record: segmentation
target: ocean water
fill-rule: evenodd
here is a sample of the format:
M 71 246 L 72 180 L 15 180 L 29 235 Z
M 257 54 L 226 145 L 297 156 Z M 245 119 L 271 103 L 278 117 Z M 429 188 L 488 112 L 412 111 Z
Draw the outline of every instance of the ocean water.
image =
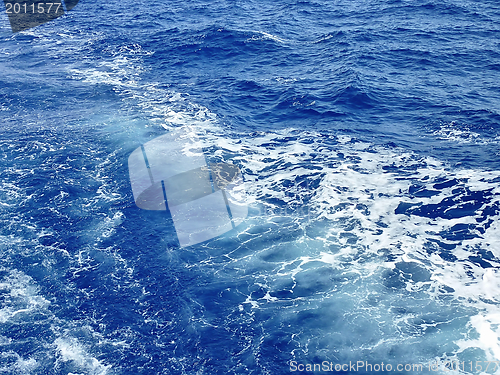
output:
M 0 374 L 265 374 L 314 373 L 381 374 L 380 364 L 390 365 L 393 374 L 500 374 L 500 280 L 500 4 L 494 0 L 430 0 L 172 1 L 82 1 L 70 12 L 54 21 L 14 34 L 4 12 L 0 18 Z M 244 178 L 249 210 L 246 220 L 228 233 L 196 245 L 180 248 L 171 217 L 165 212 L 139 210 L 134 201 L 127 164 L 128 156 L 140 145 L 180 128 L 196 134 L 209 160 L 237 164 Z M 332 363 L 326 372 L 313 364 Z

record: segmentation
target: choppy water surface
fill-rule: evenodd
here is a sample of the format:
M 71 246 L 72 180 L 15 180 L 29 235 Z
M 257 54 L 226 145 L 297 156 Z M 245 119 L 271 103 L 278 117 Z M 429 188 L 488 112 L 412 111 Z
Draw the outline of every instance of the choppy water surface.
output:
M 477 361 L 500 361 L 500 106 L 498 84 L 500 80 L 499 5 L 492 0 L 400 1 L 336 1 L 162 2 L 127 1 L 99 3 L 82 0 L 71 12 L 55 21 L 12 35 L 5 13 L 0 22 L 0 373 L 15 374 L 288 374 L 294 364 L 368 362 L 372 364 L 424 364 L 422 371 L 391 371 L 395 373 L 443 373 L 447 368 L 432 371 L 429 362 L 459 361 L 459 373 L 477 373 Z M 128 155 L 142 144 L 180 127 L 198 136 L 209 161 L 237 164 L 244 175 L 249 207 L 248 219 L 234 230 L 204 243 L 181 249 L 169 214 L 141 210 L 134 204 L 127 166 Z M 374 373 L 363 368 L 340 373 Z M 492 363 L 485 373 L 500 373 Z

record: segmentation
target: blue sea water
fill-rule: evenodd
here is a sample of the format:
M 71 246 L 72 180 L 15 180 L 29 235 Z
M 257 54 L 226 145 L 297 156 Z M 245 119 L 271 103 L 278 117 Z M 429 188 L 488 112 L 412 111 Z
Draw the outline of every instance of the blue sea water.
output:
M 268 374 L 313 373 L 298 364 L 391 363 L 393 374 L 423 373 L 499 374 L 500 351 L 500 4 L 494 0 L 403 0 L 201 1 L 81 1 L 68 15 L 26 31 L 12 34 L 5 12 L 0 18 L 0 374 Z M 134 204 L 127 164 L 130 153 L 142 144 L 181 127 L 197 134 L 209 159 L 238 164 L 244 177 L 250 213 L 244 223 L 226 234 L 194 246 L 180 249 L 171 218 L 164 212 L 143 211 Z M 370 367 L 341 367 L 337 374 L 380 374 Z M 398 364 L 423 364 L 421 370 L 396 370 Z

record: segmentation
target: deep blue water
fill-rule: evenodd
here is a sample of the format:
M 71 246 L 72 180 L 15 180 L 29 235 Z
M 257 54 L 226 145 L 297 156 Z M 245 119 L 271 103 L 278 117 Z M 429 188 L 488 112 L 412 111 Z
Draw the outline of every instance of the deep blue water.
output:
M 296 374 L 290 364 L 369 362 L 373 364 L 423 364 L 423 371 L 392 371 L 392 373 L 445 373 L 444 361 L 459 361 L 461 373 L 480 374 L 475 365 L 500 360 L 500 5 L 496 0 L 387 1 L 170 1 L 164 2 L 83 0 L 65 16 L 27 31 L 12 34 L 5 12 L 0 20 L 0 374 Z M 243 224 L 222 236 L 190 247 L 180 248 L 171 218 L 164 212 L 143 211 L 134 204 L 127 165 L 129 154 L 142 144 L 181 127 L 196 133 L 209 160 L 238 164 L 244 176 L 250 214 Z M 376 373 L 364 368 L 339 373 Z M 440 371 L 431 371 L 428 363 L 440 362 Z M 493 362 L 485 373 L 500 373 Z

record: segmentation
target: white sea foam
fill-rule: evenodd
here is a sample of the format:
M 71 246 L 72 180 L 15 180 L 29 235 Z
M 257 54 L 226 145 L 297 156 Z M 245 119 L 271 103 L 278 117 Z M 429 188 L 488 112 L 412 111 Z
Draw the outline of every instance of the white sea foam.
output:
M 84 370 L 84 374 L 95 375 L 104 375 L 109 373 L 111 366 L 109 365 L 105 365 L 100 361 L 91 355 L 77 339 L 73 337 L 67 338 L 58 337 L 54 342 L 58 355 L 57 362 L 61 361 L 66 362 L 70 361 L 75 363 L 79 369 Z M 56 366 L 58 365 L 56 361 Z
M 284 322 L 311 306 L 327 314 L 348 316 L 367 332 L 364 337 L 350 338 L 361 354 L 366 348 L 386 356 L 393 349 L 404 354 L 405 341 L 418 338 L 423 347 L 436 338 L 430 332 L 434 327 L 446 331 L 453 345 L 443 349 L 442 358 L 463 353 L 469 348 L 481 348 L 486 358 L 499 358 L 498 330 L 500 275 L 496 258 L 488 261 L 495 267 L 486 269 L 469 258 L 481 251 L 489 251 L 498 259 L 500 239 L 499 214 L 494 210 L 499 201 L 499 172 L 452 168 L 440 161 L 398 149 L 381 147 L 346 136 L 289 129 L 243 135 L 223 128 L 214 114 L 204 107 L 191 103 L 187 95 L 162 89 L 157 85 L 141 85 L 139 77 L 130 79 L 125 76 L 136 65 L 128 59 L 116 57 L 111 64 L 101 64 L 102 70 L 72 71 L 72 76 L 90 84 L 105 82 L 114 86 L 125 100 L 135 104 L 153 123 L 168 129 L 183 127 L 199 136 L 205 148 L 215 150 L 213 156 L 231 159 L 241 167 L 247 182 L 246 188 L 253 214 L 236 234 L 240 244 L 225 256 L 227 268 L 217 270 L 215 276 L 220 277 L 234 269 L 238 277 L 251 274 L 249 283 L 265 290 L 258 298 L 249 292 L 237 309 L 244 311 L 248 305 L 252 311 L 291 301 L 281 318 Z M 459 142 L 482 142 L 478 134 L 446 126 L 435 135 Z M 481 207 L 468 214 L 453 216 L 449 212 L 463 209 L 463 198 L 475 192 L 488 192 Z M 320 334 L 325 347 L 337 345 L 334 330 L 346 335 L 356 326 L 347 321 L 345 327 L 333 325 L 329 332 Z M 318 339 L 301 332 L 293 337 L 298 347 L 296 353 L 322 349 L 313 342 Z M 441 215 L 427 214 L 409 210 L 396 213 L 402 203 L 431 210 L 444 202 L 451 202 Z M 471 225 L 470 236 L 445 238 L 459 224 Z M 210 256 L 197 267 L 214 267 L 222 262 Z M 468 328 L 452 322 L 467 316 Z M 425 351 L 421 348 L 410 354 L 422 360 Z M 298 233 L 288 239 L 277 236 L 282 232 Z M 447 186 L 435 187 L 446 181 L 457 181 Z M 441 298 L 450 298 L 454 305 L 441 302 Z M 488 209 L 484 222 L 477 222 Z M 448 315 L 443 318 L 438 316 L 443 310 Z M 290 297 L 279 297 L 287 291 Z M 414 194 L 413 190 L 430 194 Z M 398 294 L 401 287 L 407 294 Z M 345 344 L 345 351 L 353 349 Z
M 487 310 L 477 315 L 471 317 L 468 324 L 468 328 L 473 329 L 479 337 L 477 338 L 470 338 L 458 340 L 456 343 L 459 347 L 456 353 L 460 353 L 470 348 L 481 348 L 486 355 L 486 361 L 497 361 L 500 356 L 500 312 L 496 309 L 487 309 Z M 499 369 L 497 369 L 496 374 L 500 373 Z M 495 366 L 491 366 L 492 371 Z M 475 334 L 467 336 L 476 336 Z
M 2 305 L 0 309 L 0 323 L 5 323 L 13 320 L 22 321 L 24 316 L 32 314 L 37 311 L 46 309 L 49 305 L 49 301 L 37 294 L 38 290 L 32 283 L 32 279 L 28 276 L 18 271 L 10 270 L 7 275 L 0 282 L 0 290 L 3 292 Z M 6 271 L 4 268 L 0 271 Z
M 138 86 L 137 80 L 142 70 L 141 65 L 136 63 L 135 59 L 118 55 L 111 60 L 113 61 L 103 61 L 96 64 L 92 64 L 92 67 L 86 68 L 74 68 L 69 70 L 70 77 L 84 82 L 90 84 L 105 84 L 120 88 L 125 87 L 129 88 Z
M 479 144 L 483 145 L 492 144 L 498 144 L 500 140 L 500 136 L 489 138 L 484 137 L 481 134 L 470 129 L 465 126 L 459 126 L 454 122 L 446 124 L 442 124 L 439 129 L 432 133 L 440 139 L 465 144 Z
M 38 326 L 47 326 L 43 337 L 33 337 L 28 334 L 23 340 L 35 340 L 40 351 L 32 354 L 32 357 L 24 357 L 13 349 L 17 341 L 5 336 L 0 337 L 1 356 L 8 361 L 9 365 L 1 366 L 0 369 L 9 373 L 29 374 L 38 371 L 42 361 L 45 365 L 55 359 L 54 368 L 59 368 L 62 362 L 72 362 L 74 368 L 85 374 L 105 375 L 109 373 L 112 365 L 106 365 L 101 361 L 95 358 L 86 346 L 73 336 L 83 329 L 88 332 L 87 337 L 97 336 L 89 327 L 80 327 L 70 321 L 66 321 L 54 315 L 50 308 L 51 302 L 40 293 L 40 289 L 32 278 L 20 271 L 2 268 L 0 272 L 6 274 L 0 281 L 0 290 L 2 297 L 0 301 L 0 321 L 5 327 L 26 326 L 32 325 L 39 330 Z M 54 351 L 46 350 L 52 346 Z M 55 334 L 54 342 L 50 341 Z
M 19 374 L 28 375 L 37 372 L 35 372 L 39 366 L 36 360 L 32 358 L 25 359 L 18 354 L 11 350 L 0 352 L 0 372 L 10 374 Z M 3 362 L 10 362 L 10 365 L 4 365 Z M 2 345 L 0 342 L 0 347 Z
M 286 40 L 277 36 L 271 34 L 263 31 L 251 31 L 251 33 L 257 34 L 250 37 L 252 38 L 247 39 L 247 42 L 253 41 L 270 40 L 282 44 L 286 43 Z
M 295 136 L 292 130 L 270 133 L 234 144 L 227 140 L 218 140 L 216 144 L 223 149 L 240 152 L 243 156 L 236 158 L 243 166 L 248 182 L 246 189 L 254 204 L 264 204 L 275 210 L 275 200 L 286 206 L 297 206 L 308 199 L 312 209 L 308 211 L 306 227 L 322 222 L 324 233 L 315 243 L 305 236 L 297 240 L 303 245 L 309 244 L 316 248 L 312 256 L 288 257 L 277 269 L 277 276 L 290 278 L 293 282 L 290 292 L 295 288 L 297 277 L 308 269 L 307 263 L 321 262 L 344 273 L 356 273 L 367 282 L 385 268 L 392 269 L 398 264 L 416 264 L 431 273 L 429 278 L 421 281 L 407 280 L 405 287 L 409 292 L 426 294 L 431 302 L 440 296 L 435 292 L 445 287 L 452 288 L 451 296 L 463 306 L 484 311 L 479 315 L 470 317 L 470 327 L 479 333 L 479 338 L 457 341 L 458 353 L 469 347 L 481 348 L 488 358 L 493 358 L 498 350 L 499 331 L 493 328 L 499 313 L 500 275 L 495 268 L 484 268 L 468 259 L 480 249 L 488 250 L 499 258 L 500 231 L 498 227 L 498 212 L 489 218 L 494 222 L 488 227 L 481 227 L 477 221 L 484 210 L 500 202 L 499 187 L 498 180 L 500 172 L 461 169 L 451 169 L 446 164 L 431 158 L 418 156 L 401 150 L 385 149 L 345 137 L 335 140 L 332 136 L 329 142 L 337 145 L 327 147 L 321 143 L 321 134 L 303 132 L 295 139 L 283 142 L 284 138 Z M 461 209 L 460 193 L 453 191 L 461 187 L 472 193 L 490 190 L 491 194 L 477 211 L 463 217 L 430 217 L 395 213 L 401 202 L 427 206 L 439 204 L 448 199 L 458 199 L 446 210 Z M 471 224 L 483 229 L 482 233 L 472 230 L 476 237 L 457 240 L 446 240 L 441 233 L 449 231 L 457 224 Z M 431 254 L 426 250 L 433 239 L 456 246 L 451 252 L 456 260 L 445 260 L 436 253 Z M 435 195 L 419 197 L 411 195 L 410 188 L 418 182 L 427 189 L 435 191 Z M 368 253 L 376 257 L 383 253 L 393 253 L 393 260 L 385 263 L 365 261 Z M 319 180 L 316 189 L 299 189 L 290 182 L 302 179 L 309 180 L 309 186 Z M 443 181 L 460 181 L 455 185 L 438 189 L 433 187 Z M 267 298 L 260 298 L 260 308 L 277 301 Z M 402 320 L 394 320 L 395 325 L 408 325 L 408 315 Z M 256 301 L 249 297 L 246 302 L 257 309 Z M 361 300 L 367 298 L 352 291 Z M 492 264 L 498 267 L 498 260 L 492 260 Z M 427 314 L 424 308 L 419 314 Z

